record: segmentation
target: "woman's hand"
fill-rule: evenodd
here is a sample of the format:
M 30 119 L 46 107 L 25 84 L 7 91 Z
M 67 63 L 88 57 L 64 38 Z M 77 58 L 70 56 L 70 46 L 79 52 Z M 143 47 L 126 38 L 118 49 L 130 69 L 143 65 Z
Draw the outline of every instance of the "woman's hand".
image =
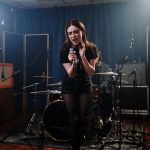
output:
M 74 62 L 72 61 L 77 59 L 76 51 L 72 51 L 74 52 L 69 52 L 68 57 L 69 61 L 72 62 Z
M 83 65 L 86 72 L 89 76 L 92 76 L 94 74 L 95 68 L 95 64 L 94 59 L 89 61 L 89 63 L 85 55 L 85 49 L 86 51 L 85 43 L 82 41 L 80 44 L 79 48 L 79 52 Z

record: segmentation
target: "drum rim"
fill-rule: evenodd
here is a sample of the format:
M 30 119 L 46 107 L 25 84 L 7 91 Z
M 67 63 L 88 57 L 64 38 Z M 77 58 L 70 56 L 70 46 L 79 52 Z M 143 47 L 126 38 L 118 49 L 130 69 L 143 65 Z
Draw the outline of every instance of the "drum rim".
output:
M 60 139 L 58 139 L 54 137 L 45 129 L 45 130 L 47 134 L 52 140 L 60 142 L 67 142 L 71 140 L 70 138 L 66 139 L 63 139 L 65 140 L 58 138 Z

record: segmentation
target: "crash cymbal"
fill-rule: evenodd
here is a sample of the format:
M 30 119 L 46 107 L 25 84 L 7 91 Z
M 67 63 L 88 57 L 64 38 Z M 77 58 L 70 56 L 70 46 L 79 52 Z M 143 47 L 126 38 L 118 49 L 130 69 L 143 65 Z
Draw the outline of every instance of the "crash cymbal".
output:
M 35 78 L 53 78 L 50 76 L 47 77 L 46 75 L 43 75 L 39 76 L 32 76 Z
M 48 86 L 61 86 L 61 82 L 57 82 L 57 83 L 48 84 Z
M 118 75 L 118 73 L 112 72 L 101 72 L 97 73 L 94 74 L 98 75 L 103 75 L 116 76 Z

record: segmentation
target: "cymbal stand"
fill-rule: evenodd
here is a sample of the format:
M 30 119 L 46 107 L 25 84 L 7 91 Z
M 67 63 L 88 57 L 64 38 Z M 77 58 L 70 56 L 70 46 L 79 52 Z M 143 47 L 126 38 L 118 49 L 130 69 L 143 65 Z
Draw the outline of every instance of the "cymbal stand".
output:
M 127 126 L 126 128 L 126 126 L 122 124 L 121 111 L 121 105 L 122 107 L 121 103 L 122 91 L 120 90 L 122 90 L 121 86 L 122 88 L 121 81 L 122 77 L 122 73 L 120 70 L 116 79 L 116 83 L 114 85 L 116 91 L 115 91 L 113 95 L 115 94 L 113 102 L 114 101 L 116 101 L 116 103 L 114 107 L 113 106 L 112 114 L 110 115 L 114 114 L 114 119 L 111 115 L 109 120 L 112 122 L 112 127 L 110 132 L 108 133 L 106 137 L 105 136 L 99 145 L 98 144 L 98 149 L 101 150 L 106 146 L 108 146 L 114 144 L 118 144 L 118 147 L 115 146 L 114 148 L 120 150 L 121 150 L 122 146 L 122 144 L 135 145 L 135 144 L 138 145 L 136 144 L 138 143 L 134 142 L 129 141 L 125 136 L 127 135 L 124 133 L 129 132 L 130 132 L 128 128 Z M 119 85 L 117 85 L 117 82 L 119 78 Z M 123 129 L 124 126 L 124 131 Z M 134 138 L 134 135 L 133 136 Z
M 118 146 L 120 147 L 116 148 L 120 150 L 121 149 L 122 141 L 123 141 L 122 138 L 123 134 L 122 136 L 122 126 L 121 111 L 121 88 L 122 84 L 121 83 L 122 78 L 122 74 L 121 70 L 118 74 L 118 75 L 115 82 L 114 81 L 113 89 L 114 87 L 113 96 L 113 105 L 112 116 L 111 120 L 112 118 L 112 129 L 110 133 L 108 134 L 107 138 L 110 139 L 108 138 L 112 135 L 110 134 L 114 132 L 114 136 L 116 136 L 112 138 L 114 139 L 119 139 L 115 141 L 115 142 L 116 143 L 120 144 Z M 114 142 L 114 141 L 108 141 L 108 143 L 111 142 L 109 143 L 114 143 Z M 119 78 L 119 85 L 117 85 L 118 80 Z
M 121 112 L 121 85 L 122 87 L 121 82 L 122 72 L 119 72 L 115 82 L 114 81 L 113 89 L 114 87 L 113 91 L 114 89 L 113 98 L 113 105 L 115 106 L 113 106 L 111 115 L 109 119 L 108 119 L 111 123 L 112 126 L 110 132 L 106 135 L 108 136 L 104 137 L 102 143 L 99 144 L 98 149 L 100 150 L 104 149 L 105 146 L 109 146 L 109 145 L 115 148 L 116 149 L 121 150 L 122 146 L 122 144 L 126 143 L 125 139 L 124 141 L 123 138 L 124 136 L 122 128 L 123 124 L 122 125 Z M 119 78 L 119 85 L 117 85 L 117 82 Z M 118 147 L 114 146 L 114 145 L 118 144 Z
M 26 88 L 34 86 L 34 112 L 28 124 L 27 125 L 26 131 L 24 131 L 28 134 L 34 134 L 32 133 L 33 127 L 34 125 L 38 125 L 38 123 L 39 123 L 41 119 L 38 113 L 37 112 L 37 93 L 36 95 L 37 91 L 36 93 L 37 89 L 37 85 L 40 83 L 34 83 L 34 84 L 23 88 Z
M 34 136 L 35 137 L 23 138 L 24 142 L 25 141 L 31 145 L 33 144 L 30 143 L 30 139 L 31 141 L 36 140 L 40 141 L 39 142 L 39 150 L 43 150 L 44 148 L 44 140 L 46 140 L 44 132 L 44 130 L 43 117 L 38 114 L 37 109 L 37 85 L 40 83 L 34 83 L 33 85 L 27 86 L 23 88 L 26 88 L 34 86 L 34 92 L 31 93 L 34 93 L 34 113 L 33 113 L 31 118 L 27 125 L 25 133 L 28 135 Z M 36 128 L 33 127 L 38 127 L 37 130 L 34 131 L 37 133 L 35 133 L 32 131 Z M 45 91 L 47 92 L 50 90 Z M 47 139 L 49 139 L 48 137 Z

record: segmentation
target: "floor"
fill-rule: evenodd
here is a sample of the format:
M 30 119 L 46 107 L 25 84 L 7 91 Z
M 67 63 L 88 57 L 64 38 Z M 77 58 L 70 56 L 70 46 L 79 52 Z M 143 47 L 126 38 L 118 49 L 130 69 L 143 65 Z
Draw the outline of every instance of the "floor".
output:
M 87 146 L 89 147 L 83 146 L 82 146 L 81 150 L 99 150 L 103 149 L 106 150 L 121 149 L 125 150 L 125 146 L 123 147 L 122 148 L 122 144 L 116 146 L 114 146 L 118 148 L 113 148 L 114 144 L 111 148 L 111 144 L 109 143 L 113 143 L 115 141 L 114 137 L 118 137 L 115 139 L 119 140 L 120 132 L 118 129 L 121 129 L 119 128 L 120 126 L 123 133 L 123 136 L 126 136 L 127 134 L 123 132 L 126 127 L 127 129 L 129 124 L 131 128 L 132 133 L 131 131 L 130 134 L 128 138 L 132 138 L 132 134 L 136 136 L 139 136 L 137 135 L 136 135 L 133 129 L 135 128 L 138 132 L 140 131 L 140 133 L 142 136 L 143 140 L 145 144 L 143 146 L 143 144 L 138 147 L 134 147 L 126 148 L 126 150 L 149 150 L 150 148 L 150 117 L 148 116 L 138 116 L 134 117 L 134 120 L 132 115 L 125 115 L 121 117 L 122 124 L 118 123 L 117 124 L 117 120 L 115 120 L 115 124 L 112 124 L 115 126 L 110 129 L 112 130 L 111 135 L 107 135 L 104 139 L 103 137 L 101 141 L 97 144 L 94 140 L 93 144 L 91 141 L 90 145 Z M 46 147 L 47 146 L 40 148 L 40 147 L 24 144 L 26 145 L 20 144 L 5 143 L 1 142 L 0 145 L 0 150 L 40 150 L 38 149 L 47 150 L 64 150 L 64 148 L 60 148 Z M 7 129 L 12 128 L 12 126 L 17 126 L 17 124 L 24 122 L 24 119 L 19 117 L 16 117 L 18 118 L 12 121 L 9 121 L 5 124 L 2 126 L 0 126 L 0 131 L 3 131 Z M 123 141 L 117 141 L 117 143 L 124 143 L 132 140 L 126 138 L 127 140 Z M 137 129 L 142 127 L 143 130 L 138 130 Z M 133 142 L 136 142 L 134 138 L 133 137 Z M 90 132 L 93 133 L 93 131 Z M 128 146 L 128 144 L 125 145 Z

